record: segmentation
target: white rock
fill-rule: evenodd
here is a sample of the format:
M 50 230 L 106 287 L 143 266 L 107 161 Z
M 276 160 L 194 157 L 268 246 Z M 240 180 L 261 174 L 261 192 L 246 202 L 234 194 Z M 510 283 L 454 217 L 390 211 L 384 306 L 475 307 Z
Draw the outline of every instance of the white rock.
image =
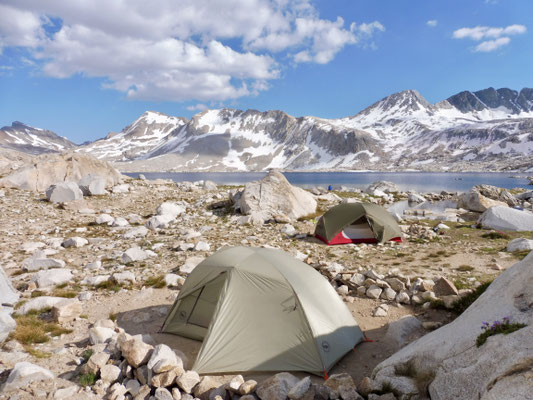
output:
M 366 296 L 373 299 L 378 299 L 380 296 L 383 290 L 379 287 L 375 285 L 371 285 L 366 291 Z
M 177 385 L 184 391 L 187 393 L 191 393 L 194 387 L 195 386 L 200 382 L 200 378 L 197 372 L 193 371 L 187 371 L 180 376 L 176 379 L 176 381 Z
M 181 267 L 180 265 L 179 271 L 182 273 L 188 273 L 192 272 L 197 265 L 205 259 L 204 257 L 189 257 Z
M 533 240 L 531 240 L 523 238 L 517 238 L 510 241 L 505 249 L 509 252 L 525 251 L 529 251 L 533 250 Z
M 130 271 L 123 271 L 125 272 L 115 273 L 112 275 L 112 279 L 119 284 L 134 283 L 135 283 L 136 279 L 134 273 Z
M 107 194 L 106 187 L 107 183 L 107 179 L 104 177 L 92 174 L 90 174 L 85 176 L 78 182 L 78 186 L 85 196 L 103 195 Z
M 82 280 L 81 283 L 82 285 L 95 286 L 96 286 L 104 282 L 108 281 L 111 276 L 109 275 L 99 275 L 92 277 L 88 277 Z
M 83 193 L 75 182 L 68 181 L 66 182 L 60 182 L 50 186 L 45 193 L 48 200 L 53 203 L 62 203 L 82 199 L 83 197 Z
M 354 273 L 350 279 L 350 282 L 357 286 L 360 286 L 364 284 L 365 280 L 366 279 L 364 275 L 359 273 Z
M 423 327 L 422 323 L 419 319 L 412 315 L 408 315 L 403 317 L 396 321 L 389 323 L 385 337 L 389 341 L 394 344 L 398 347 L 402 347 L 413 335 L 423 332 Z
M 183 370 L 183 363 L 181 359 L 175 353 L 171 348 L 164 344 L 160 344 L 155 347 L 149 360 L 147 364 L 148 368 L 153 370 L 153 372 L 157 374 L 168 371 L 177 367 Z
M 79 387 L 75 385 L 64 388 L 58 389 L 57 389 L 54 394 L 54 399 L 58 400 L 74 398 L 72 397 L 79 393 L 78 392 Z
M 56 259 L 52 258 L 40 257 L 37 258 L 31 257 L 24 260 L 23 265 L 26 270 L 31 272 L 32 271 L 45 270 L 51 268 L 64 268 L 66 264 L 63 260 Z
M 210 244 L 204 241 L 199 241 L 195 246 L 195 250 L 198 251 L 209 251 L 210 249 Z
M 109 383 L 113 383 L 118 380 L 121 374 L 121 372 L 120 368 L 114 365 L 110 364 L 106 364 L 100 369 L 100 373 L 101 379 L 105 382 Z
M 132 262 L 140 261 L 144 260 L 148 258 L 148 254 L 145 251 L 138 247 L 132 247 L 124 252 L 121 257 L 122 262 L 127 263 L 125 264 Z
M 259 181 L 247 183 L 236 205 L 240 209 L 243 214 L 247 215 L 255 213 L 261 213 L 263 219 L 274 218 L 278 216 L 285 216 L 291 219 L 296 219 L 316 212 L 317 203 L 312 194 L 300 188 L 292 186 L 287 180 L 282 173 L 276 170 L 271 170 L 266 177 Z
M 108 214 L 100 214 L 100 215 L 96 217 L 95 222 L 97 224 L 106 224 L 110 225 L 113 223 L 114 219 L 113 217 Z
M 85 265 L 85 269 L 88 270 L 97 270 L 101 268 L 102 266 L 102 264 L 100 260 L 99 260 L 92 262 Z
M 375 317 L 386 317 L 388 313 L 386 312 L 388 311 L 381 307 L 378 307 L 374 310 L 373 315 Z
M 289 236 L 293 236 L 293 235 L 297 234 L 297 230 L 290 224 L 285 224 L 281 229 L 281 233 L 285 234 Z
M 65 248 L 75 247 L 77 248 L 82 247 L 88 244 L 88 240 L 84 238 L 78 237 L 71 237 L 63 242 L 62 245 Z
M 24 361 L 16 364 L 10 373 L 2 389 L 3 392 L 9 392 L 9 391 L 25 387 L 35 381 L 52 380 L 55 378 L 54 374 L 50 371 L 37 365 Z
M 170 273 L 165 275 L 164 280 L 167 286 L 169 287 L 173 287 L 178 286 L 178 283 L 180 279 L 180 276 L 176 274 Z
M 386 300 L 392 301 L 396 298 L 397 292 L 390 288 L 385 288 L 382 293 L 381 296 L 382 298 Z
M 112 339 L 116 334 L 114 329 L 103 327 L 96 326 L 89 329 L 89 337 L 91 344 L 96 345 L 94 344 L 105 343 Z
M 82 305 L 80 301 L 76 298 L 72 299 L 67 298 L 62 301 L 54 305 L 52 309 L 52 316 L 56 322 L 61 323 L 69 322 L 80 316 L 82 312 Z
M 146 221 L 145 225 L 147 228 L 153 230 L 162 228 L 167 227 L 169 223 L 173 221 L 175 219 L 170 215 L 159 215 L 151 217 Z
M 158 215 L 164 215 L 172 217 L 172 219 L 174 219 L 186 211 L 184 207 L 172 202 L 164 202 L 158 206 L 156 211 Z
M 31 282 L 35 282 L 39 288 L 47 287 L 57 285 L 64 283 L 69 282 L 74 278 L 70 269 L 62 268 L 57 269 L 43 270 L 36 273 L 30 280 Z
M 113 187 L 112 190 L 113 193 L 127 193 L 129 190 L 130 192 L 130 185 L 128 184 L 121 184 Z
M 490 208 L 482 214 L 478 222 L 483 228 L 490 228 L 498 230 L 521 231 L 533 231 L 533 213 L 527 211 L 523 211 L 507 207 L 496 206 Z
M 145 237 L 148 233 L 148 229 L 144 226 L 139 226 L 134 228 L 133 228 L 124 233 L 122 236 L 125 239 L 129 239 L 134 238 Z
M 122 217 L 118 217 L 116 218 L 115 218 L 112 224 L 113 227 L 125 227 L 130 225 L 128 221 L 124 218 Z

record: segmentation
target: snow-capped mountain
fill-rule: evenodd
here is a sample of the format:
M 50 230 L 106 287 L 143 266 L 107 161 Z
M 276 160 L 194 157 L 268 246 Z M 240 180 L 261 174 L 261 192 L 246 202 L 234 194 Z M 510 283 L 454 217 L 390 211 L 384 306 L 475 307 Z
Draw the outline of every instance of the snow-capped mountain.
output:
M 58 135 L 51 131 L 37 128 L 29 126 L 15 120 L 11 126 L 5 126 L 0 129 L 0 148 L 15 150 L 35 155 L 45 153 L 56 152 L 60 152 L 71 149 L 78 146 L 66 138 Z
M 126 127 L 119 133 L 111 132 L 104 138 L 80 147 L 79 151 L 88 152 L 98 158 L 109 160 L 126 160 L 138 158 L 159 145 L 176 129 L 184 125 L 188 120 L 181 117 L 173 117 L 158 112 L 148 111 L 143 114 L 130 125 Z
M 151 111 L 146 112 L 119 133 L 111 133 L 105 138 L 78 147 L 76 151 L 88 152 L 99 158 L 119 162 L 122 170 L 217 171 L 254 171 L 276 168 L 303 170 L 332 169 L 370 169 L 391 170 L 415 168 L 430 169 L 465 169 L 477 164 L 480 169 L 501 169 L 533 165 L 533 89 L 523 89 L 519 92 L 508 89 L 489 89 L 473 92 L 462 92 L 434 104 L 429 103 L 416 90 L 406 90 L 386 97 L 353 116 L 337 119 L 324 119 L 310 116 L 297 118 L 280 111 L 267 111 L 224 109 L 202 111 L 189 120 Z

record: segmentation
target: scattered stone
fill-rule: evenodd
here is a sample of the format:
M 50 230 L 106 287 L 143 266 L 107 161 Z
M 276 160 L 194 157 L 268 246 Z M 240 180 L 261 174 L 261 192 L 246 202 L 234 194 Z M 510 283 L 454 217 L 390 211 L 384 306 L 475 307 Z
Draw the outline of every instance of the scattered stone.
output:
M 171 215 L 159 215 L 151 217 L 145 223 L 146 228 L 153 230 L 154 230 L 167 227 L 174 219 Z
M 183 369 L 183 362 L 175 353 L 171 348 L 164 344 L 160 344 L 155 346 L 150 359 L 147 364 L 148 368 L 153 370 L 154 373 L 159 373 L 168 371 L 177 368 Z M 181 373 L 185 372 L 182 369 Z
M 130 239 L 144 237 L 148 234 L 148 229 L 144 226 L 140 226 L 133 228 L 124 233 L 122 236 L 125 239 Z
M 189 257 L 181 267 L 180 265 L 179 271 L 182 273 L 187 273 L 187 274 L 193 271 L 196 266 L 206 258 L 203 257 Z
M 102 327 L 93 327 L 89 329 L 89 337 L 90 341 L 94 346 L 94 344 L 105 343 L 115 336 L 115 332 L 114 329 L 110 328 Z
M 196 244 L 195 249 L 197 251 L 210 251 L 210 247 L 209 243 L 208 243 L 204 241 L 200 241 Z
M 164 202 L 158 206 L 156 211 L 158 215 L 163 215 L 172 217 L 172 219 L 174 219 L 186 211 L 185 208 L 175 203 L 171 202 Z

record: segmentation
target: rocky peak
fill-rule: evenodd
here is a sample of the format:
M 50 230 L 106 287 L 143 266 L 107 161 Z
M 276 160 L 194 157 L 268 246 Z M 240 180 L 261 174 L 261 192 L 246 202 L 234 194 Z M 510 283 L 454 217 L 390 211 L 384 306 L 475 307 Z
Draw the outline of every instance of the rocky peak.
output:
M 499 109 L 503 108 L 507 109 L 510 114 L 518 114 L 521 112 L 530 112 L 533 108 L 533 89 L 524 88 L 520 92 L 507 88 L 494 89 L 493 86 L 489 88 L 473 92 L 465 91 L 459 93 L 447 99 L 451 104 L 464 113 L 475 111 L 482 111 L 488 109 Z

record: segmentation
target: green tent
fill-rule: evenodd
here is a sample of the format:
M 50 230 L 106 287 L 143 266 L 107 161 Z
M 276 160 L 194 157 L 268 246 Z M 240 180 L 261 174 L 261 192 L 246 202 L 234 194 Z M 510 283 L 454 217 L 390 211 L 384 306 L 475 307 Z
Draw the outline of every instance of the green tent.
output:
M 333 207 L 326 212 L 318 221 L 315 231 L 315 236 L 328 244 L 365 243 L 372 243 L 390 241 L 401 241 L 401 230 L 394 218 L 389 213 L 386 209 L 378 205 L 369 203 L 344 203 Z
M 363 340 L 363 334 L 348 309 L 327 280 L 313 268 L 280 250 L 263 248 L 229 247 L 221 250 L 206 259 L 191 272 L 184 284 L 162 327 L 161 331 L 203 341 L 193 369 L 200 373 L 221 373 L 255 371 L 305 371 L 320 375 L 324 374 L 341 358 Z

